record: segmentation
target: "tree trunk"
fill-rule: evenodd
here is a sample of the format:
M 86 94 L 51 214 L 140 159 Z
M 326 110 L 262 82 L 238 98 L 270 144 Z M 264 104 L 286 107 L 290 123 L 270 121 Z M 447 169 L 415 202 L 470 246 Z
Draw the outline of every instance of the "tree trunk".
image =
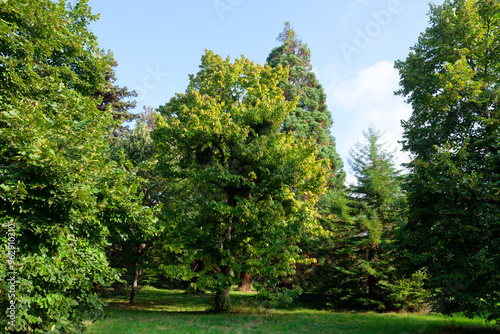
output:
M 229 286 L 225 289 L 217 290 L 214 296 L 213 305 L 213 311 L 216 313 L 226 313 L 230 312 L 231 308 L 230 301 L 230 294 L 231 286 Z M 226 266 L 222 266 L 221 270 L 224 275 L 230 276 L 232 273 L 232 269 Z
M 240 277 L 241 281 L 238 290 L 244 292 L 250 292 L 252 291 L 250 283 L 250 279 L 249 275 L 246 271 L 242 271 L 240 274 Z
M 134 304 L 135 302 L 136 296 L 138 289 L 138 284 L 140 276 L 142 271 L 140 267 L 140 263 L 136 263 L 135 266 L 134 280 L 132 284 L 130 298 L 129 302 L 130 304 Z M 138 247 L 136 254 L 138 256 L 146 249 L 146 245 L 145 243 L 141 243 Z
M 368 294 L 371 299 L 374 300 L 376 299 L 375 292 L 376 285 L 377 281 L 376 277 L 373 275 L 369 275 L 368 278 Z M 368 259 L 370 263 L 370 265 L 372 265 L 371 261 L 372 262 L 375 256 L 375 250 L 373 244 L 369 251 L 369 255 Z
M 140 274 L 140 270 L 136 264 L 134 279 L 131 290 L 130 298 L 129 303 L 134 305 L 135 301 L 138 288 L 138 283 Z
M 201 272 L 205 267 L 204 260 L 195 260 L 193 265 L 192 266 L 192 270 L 194 273 Z M 196 289 L 191 286 L 192 283 L 196 283 L 198 281 L 198 277 L 195 277 L 188 282 L 187 281 L 187 285 L 185 288 L 185 293 L 195 293 L 200 291 Z

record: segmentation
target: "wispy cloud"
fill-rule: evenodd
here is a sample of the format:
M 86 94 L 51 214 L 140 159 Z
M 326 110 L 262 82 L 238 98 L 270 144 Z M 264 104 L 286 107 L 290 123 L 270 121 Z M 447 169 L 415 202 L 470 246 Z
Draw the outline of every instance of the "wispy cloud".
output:
M 397 164 L 409 161 L 408 154 L 400 151 L 401 146 L 397 142 L 402 139 L 401 119 L 408 119 L 411 114 L 411 107 L 405 103 L 403 98 L 394 95 L 394 91 L 398 89 L 399 79 L 399 74 L 393 67 L 393 62 L 383 61 L 366 68 L 359 70 L 356 76 L 341 81 L 337 81 L 334 66 L 325 67 L 321 73 L 321 78 L 326 82 L 325 87 L 328 98 L 329 108 L 333 115 L 334 121 L 333 133 L 336 138 L 338 150 L 347 165 L 348 150 L 357 142 L 363 141 L 362 131 L 372 124 L 378 129 L 386 132 L 385 139 L 389 148 L 398 150 L 395 156 Z M 348 182 L 354 182 L 352 175 L 348 175 Z

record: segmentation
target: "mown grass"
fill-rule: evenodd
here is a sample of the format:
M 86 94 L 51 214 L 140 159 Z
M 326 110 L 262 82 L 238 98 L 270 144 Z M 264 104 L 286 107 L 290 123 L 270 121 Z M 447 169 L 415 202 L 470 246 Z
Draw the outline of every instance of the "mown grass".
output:
M 136 304 L 129 305 L 125 296 L 108 299 L 107 318 L 93 324 L 87 323 L 90 333 L 150 334 L 157 333 L 313 333 L 339 333 L 343 334 L 360 333 L 372 334 L 381 333 L 387 334 L 432 333 L 480 333 L 500 333 L 499 328 L 480 319 L 471 320 L 462 317 L 446 318 L 442 315 L 391 313 L 382 314 L 367 312 L 337 312 L 321 309 L 321 304 L 309 303 L 295 303 L 289 306 L 269 308 L 253 294 L 234 292 L 231 296 L 235 313 L 224 315 L 206 313 L 208 294 L 185 294 L 181 291 L 163 290 L 148 287 L 139 292 Z

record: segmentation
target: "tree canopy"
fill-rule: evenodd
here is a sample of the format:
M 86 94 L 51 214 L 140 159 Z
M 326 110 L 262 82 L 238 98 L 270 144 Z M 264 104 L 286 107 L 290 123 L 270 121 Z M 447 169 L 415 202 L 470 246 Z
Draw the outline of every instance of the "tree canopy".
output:
M 500 76 L 500 0 L 444 0 L 443 6 L 430 5 L 430 27 L 423 32 L 406 59 L 395 62 L 401 81 L 397 94 L 404 96 L 414 109 L 410 118 L 403 121 L 403 148 L 413 157 L 404 178 L 394 164 L 394 157 L 381 142 L 383 133 L 371 127 L 364 133 L 365 140 L 350 151 L 350 164 L 358 183 L 346 188 L 343 166 L 330 131 L 333 119 L 326 105 L 326 95 L 312 69 L 310 48 L 298 38 L 288 21 L 263 66 L 243 57 L 232 60 L 205 50 L 198 73 L 190 75 L 187 90 L 154 111 L 149 107 L 131 132 L 122 123 L 138 118 L 130 113 L 136 93 L 116 84 L 116 62 L 111 52 L 103 53 L 88 25 L 98 18 L 91 13 L 87 0 L 73 2 L 46 0 L 0 0 L 0 262 L 4 270 L 0 272 L 0 306 L 8 318 L 0 317 L 0 329 L 18 333 L 75 333 L 84 331 L 84 321 L 100 319 L 105 309 L 98 295 L 110 284 L 132 276 L 130 302 L 134 303 L 141 276 L 158 274 L 189 285 L 188 291 L 213 291 L 210 311 L 229 312 L 231 286 L 252 281 L 264 298 L 290 301 L 303 290 L 318 294 L 334 307 L 380 310 L 421 308 L 430 293 L 433 309 L 446 314 L 460 313 L 500 321 Z
M 1 255 L 2 269 L 0 276 L 0 306 L 4 311 L 15 302 L 16 319 L 1 317 L 0 326 L 20 333 L 37 332 L 73 332 L 83 329 L 83 320 L 98 319 L 103 313 L 103 303 L 95 292 L 117 276 L 110 268 L 104 251 L 107 241 L 109 218 L 103 216 L 102 211 L 116 203 L 125 206 L 130 216 L 140 215 L 145 211 L 136 202 L 137 185 L 126 168 L 122 168 L 109 159 L 108 141 L 112 130 L 118 123 L 113 120 L 111 110 L 98 110 L 99 101 L 93 98 L 94 92 L 106 86 L 105 76 L 112 66 L 111 61 L 97 50 L 96 38 L 88 29 L 89 22 L 95 20 L 86 1 L 79 1 L 67 6 L 66 2 L 9 0 L 8 5 L 0 7 L 0 188 Z M 6 278 L 15 279 L 15 296 L 5 293 L 12 290 Z M 8 243 L 7 237 L 16 239 L 14 245 Z M 9 250 L 15 252 L 15 256 L 7 258 Z
M 312 71 L 311 58 L 311 52 L 307 45 L 298 38 L 290 23 L 286 21 L 284 30 L 279 35 L 277 40 L 283 43 L 271 51 L 266 61 L 272 67 L 280 66 L 289 68 L 289 76 L 279 84 L 287 101 L 298 99 L 296 107 L 287 117 L 283 125 L 283 131 L 293 131 L 297 136 L 312 139 L 318 148 L 319 157 L 330 159 L 332 175 L 329 175 L 329 186 L 338 189 L 342 188 L 345 180 L 345 175 L 342 170 L 343 164 L 336 151 L 335 140 L 330 131 L 330 127 L 333 123 L 331 115 L 326 104 L 326 95 L 321 84 L 317 81 L 316 74 Z
M 291 133 L 281 131 L 281 124 L 296 105 L 285 100 L 278 84 L 287 77 L 287 72 L 280 66 L 274 69 L 255 64 L 243 57 L 232 62 L 208 51 L 203 55 L 199 73 L 190 76 L 190 82 L 185 94 L 178 94 L 159 110 L 163 116 L 154 135 L 162 157 L 175 157 L 174 164 L 165 169 L 166 176 L 183 179 L 192 195 L 189 203 L 184 203 L 173 215 L 174 219 L 171 227 L 175 248 L 188 250 L 179 260 L 179 266 L 166 266 L 167 272 L 178 273 L 188 279 L 198 275 L 197 287 L 216 289 L 215 310 L 226 311 L 230 286 L 240 279 L 231 272 L 247 271 L 250 275 L 260 277 L 268 284 L 273 277 L 289 274 L 293 269 L 292 265 L 300 260 L 299 250 L 296 244 L 304 230 L 315 228 L 313 204 L 324 187 L 324 161 L 316 159 L 317 151 L 312 143 Z M 191 267 L 195 261 L 204 261 L 203 270 L 195 272 Z
M 500 263 L 499 186 L 500 180 L 498 83 L 500 79 L 499 55 L 500 3 L 495 0 L 446 0 L 442 6 L 431 5 L 430 26 L 421 36 L 405 60 L 396 62 L 401 78 L 401 88 L 397 93 L 406 97 L 414 110 L 409 120 L 403 122 L 404 134 L 403 147 L 415 157 L 410 165 L 410 174 L 407 184 L 409 212 L 408 222 L 402 225 L 398 236 L 400 259 L 405 260 L 407 271 L 425 268 L 431 276 L 428 286 L 434 293 L 436 309 L 446 313 L 463 312 L 469 316 L 487 316 L 491 319 L 500 319 L 499 297 Z

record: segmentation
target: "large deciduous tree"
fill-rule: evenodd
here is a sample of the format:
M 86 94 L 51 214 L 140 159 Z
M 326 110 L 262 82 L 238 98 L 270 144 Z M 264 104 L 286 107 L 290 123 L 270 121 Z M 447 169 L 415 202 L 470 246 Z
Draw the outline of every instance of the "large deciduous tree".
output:
M 160 110 L 164 120 L 159 121 L 155 137 L 163 158 L 176 158 L 174 165 L 168 164 L 164 171 L 168 176 L 183 179 L 190 192 L 190 200 L 171 213 L 171 249 L 186 250 L 177 266 L 164 266 L 169 273 L 182 276 L 186 279 L 198 278 L 194 284 L 199 288 L 209 288 L 216 291 L 213 306 L 216 312 L 228 311 L 230 286 L 241 279 L 235 273 L 246 271 L 253 277 L 260 277 L 264 283 L 271 286 L 278 281 L 272 278 L 292 273 L 294 263 L 302 260 L 296 243 L 304 231 L 315 227 L 314 204 L 325 183 L 323 173 L 325 161 L 317 159 L 317 151 L 312 142 L 281 130 L 281 126 L 295 106 L 295 102 L 286 102 L 278 84 L 287 78 L 287 72 L 280 66 L 274 69 L 255 64 L 243 57 L 232 62 L 208 51 L 203 55 L 199 73 L 190 76 L 190 82 L 185 94 L 178 94 Z M 204 262 L 201 269 L 193 271 L 194 263 Z
M 430 7 L 430 27 L 422 34 L 406 59 L 396 63 L 401 79 L 400 95 L 405 96 L 413 108 L 412 116 L 404 123 L 404 148 L 415 156 L 410 165 L 411 173 L 407 184 L 409 209 L 409 221 L 402 225 L 398 234 L 399 254 L 409 272 L 425 267 L 430 275 L 429 286 L 434 294 L 436 308 L 444 313 L 463 312 L 469 316 L 486 316 L 497 321 L 500 317 L 500 223 L 499 187 L 500 183 L 499 127 L 500 37 L 500 2 L 496 0 L 446 0 L 443 5 Z
M 130 179 L 130 174 L 108 158 L 108 140 L 116 124 L 109 110 L 99 110 L 92 93 L 106 86 L 105 75 L 111 68 L 111 61 L 98 52 L 95 36 L 88 29 L 88 23 L 96 18 L 85 1 L 79 1 L 67 6 L 65 1 L 39 0 L 35 1 L 11 0 L 0 5 L 0 219 L 2 232 L 0 238 L 1 258 L 0 291 L 0 308 L 4 311 L 15 303 L 15 318 L 0 317 L 2 332 L 7 329 L 19 333 L 74 332 L 84 328 L 83 321 L 98 318 L 104 311 L 95 291 L 115 277 L 107 262 L 104 251 L 108 230 L 101 212 L 111 203 L 128 203 L 129 213 L 140 214 L 143 209 L 132 201 L 137 187 Z

